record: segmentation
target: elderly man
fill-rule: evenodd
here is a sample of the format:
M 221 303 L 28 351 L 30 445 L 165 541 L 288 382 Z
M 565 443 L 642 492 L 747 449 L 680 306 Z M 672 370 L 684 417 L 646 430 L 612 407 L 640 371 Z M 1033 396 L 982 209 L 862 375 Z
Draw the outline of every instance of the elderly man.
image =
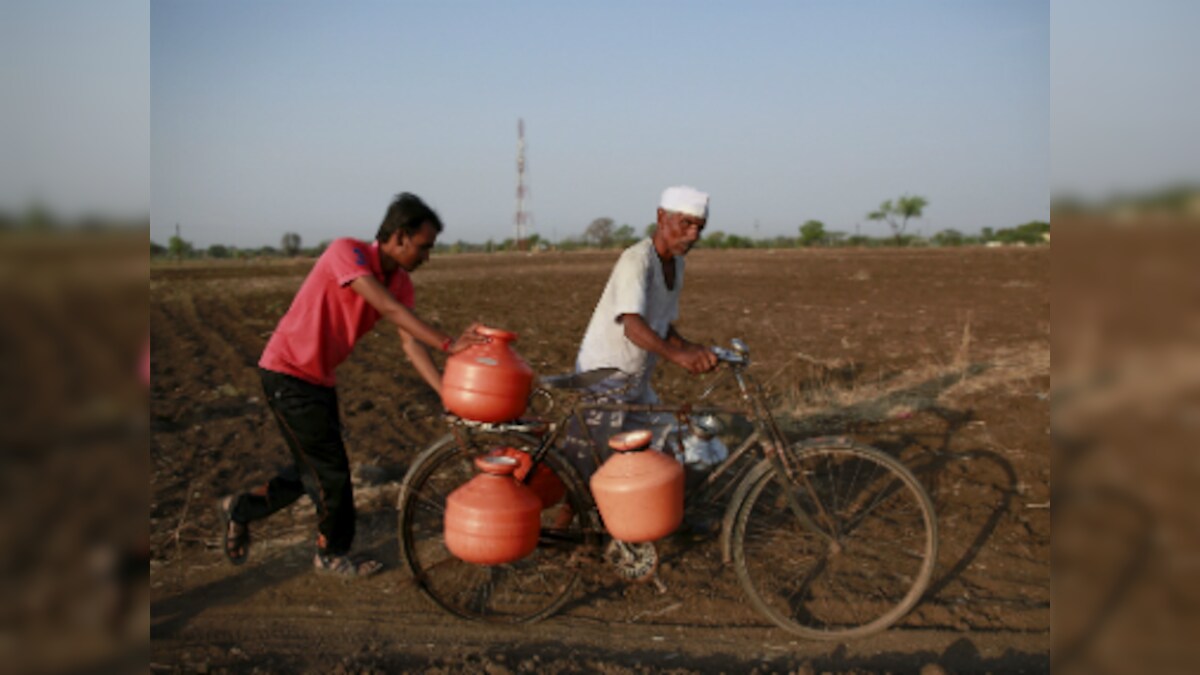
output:
M 668 187 L 662 194 L 657 213 L 657 223 L 653 236 L 626 248 L 617 262 L 591 318 L 577 356 L 576 370 L 580 372 L 600 368 L 618 368 L 622 373 L 599 386 L 613 391 L 611 398 L 622 402 L 646 404 L 658 403 L 658 399 L 651 385 L 651 378 L 658 359 L 665 359 L 693 373 L 711 371 L 719 363 L 708 347 L 686 340 L 675 328 L 684 276 L 684 257 L 699 238 L 707 222 L 709 196 L 689 186 Z M 586 421 L 594 439 L 602 448 L 610 436 L 620 431 L 635 428 L 653 428 L 656 432 L 656 445 L 661 445 L 672 420 L 655 415 L 593 411 Z M 584 443 L 570 443 L 570 454 L 579 468 L 587 475 L 596 467 Z

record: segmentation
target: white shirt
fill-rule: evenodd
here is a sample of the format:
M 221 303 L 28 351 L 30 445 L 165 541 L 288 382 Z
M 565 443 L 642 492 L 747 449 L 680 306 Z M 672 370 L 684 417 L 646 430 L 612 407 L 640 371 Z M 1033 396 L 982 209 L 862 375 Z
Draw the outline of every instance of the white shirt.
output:
M 678 301 L 683 284 L 684 260 L 682 256 L 675 257 L 675 282 L 672 289 L 667 289 L 661 263 L 651 239 L 647 238 L 627 248 L 617 262 L 590 320 L 577 357 L 576 368 L 580 372 L 605 367 L 616 367 L 633 379 L 633 384 L 621 399 L 651 402 L 657 400 L 649 386 L 657 356 L 637 346 L 625 336 L 624 325 L 618 320 L 622 314 L 639 314 L 659 337 L 665 339 L 671 325 L 678 317 Z

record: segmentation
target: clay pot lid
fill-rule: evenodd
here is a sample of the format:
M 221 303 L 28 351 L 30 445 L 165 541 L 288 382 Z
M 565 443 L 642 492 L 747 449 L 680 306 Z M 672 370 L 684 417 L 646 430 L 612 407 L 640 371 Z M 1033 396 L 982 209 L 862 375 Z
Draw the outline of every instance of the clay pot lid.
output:
M 475 464 L 478 469 L 483 472 L 491 475 L 502 476 L 514 474 L 519 465 L 519 461 L 515 458 L 502 455 L 494 455 L 488 454 L 475 459 Z
M 619 433 L 609 439 L 609 447 L 614 450 L 620 452 L 624 452 L 644 450 L 650 443 L 653 438 L 653 434 L 650 430 L 642 429 Z
M 496 328 L 485 326 L 478 326 L 474 331 L 481 335 L 497 340 L 509 342 L 516 341 L 518 335 L 515 333 Z

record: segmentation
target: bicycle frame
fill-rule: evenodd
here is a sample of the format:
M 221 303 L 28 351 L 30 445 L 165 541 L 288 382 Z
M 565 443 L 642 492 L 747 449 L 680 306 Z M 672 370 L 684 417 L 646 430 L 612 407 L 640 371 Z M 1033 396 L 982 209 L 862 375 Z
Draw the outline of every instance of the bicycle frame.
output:
M 913 474 L 895 457 L 843 437 L 818 437 L 790 444 L 772 412 L 761 384 L 749 373 L 749 350 L 735 339 L 732 351 L 713 347 L 722 368 L 698 397 L 687 403 L 630 404 L 615 399 L 622 389 L 596 389 L 611 383 L 616 373 L 612 368 L 542 380 L 549 405 L 518 421 L 494 424 L 449 417 L 451 435 L 434 442 L 410 467 L 399 497 L 401 553 L 424 593 L 445 610 L 465 618 L 524 622 L 540 619 L 562 607 L 580 577 L 577 566 L 595 558 L 637 574 L 658 560 L 653 542 L 630 544 L 610 537 L 583 474 L 608 456 L 590 413 L 620 412 L 673 415 L 678 422 L 668 439 L 668 452 L 680 450 L 692 425 L 715 431 L 692 417 L 702 415 L 738 418 L 732 431 L 743 438 L 727 457 L 703 475 L 688 471 L 686 505 L 706 507 L 691 513 L 691 523 L 711 523 L 723 513 L 720 546 L 723 559 L 733 568 L 753 605 L 780 627 L 814 639 L 837 639 L 867 635 L 890 626 L 918 603 L 929 583 L 937 554 L 936 512 L 928 495 Z M 553 511 L 543 510 L 538 553 L 504 566 L 501 574 L 454 560 L 438 541 L 442 535 L 440 513 L 448 493 L 471 474 L 470 458 L 504 444 L 528 454 L 533 466 L 546 465 L 565 484 L 565 501 Z M 715 401 L 709 395 L 733 382 L 741 399 Z M 852 598 L 844 608 L 829 602 L 839 594 Z M 605 432 L 623 427 L 614 420 L 600 420 Z M 846 562 L 834 567 L 828 562 L 843 555 Z M 536 472 L 528 469 L 523 480 L 531 481 Z M 881 570 L 896 570 L 869 582 Z M 643 567 L 622 568 L 629 560 Z
M 765 402 L 765 396 L 758 382 L 747 371 L 750 361 L 745 345 L 735 340 L 735 351 L 714 348 L 721 362 L 726 366 L 698 398 L 705 399 L 729 377 L 733 377 L 745 407 L 709 406 L 695 406 L 690 403 L 678 404 L 640 404 L 594 401 L 570 405 L 564 414 L 553 420 L 535 418 L 522 422 L 492 425 L 471 425 L 488 429 L 531 434 L 541 439 L 530 455 L 536 465 L 566 434 L 570 422 L 574 421 L 579 429 L 588 429 L 584 416 L 589 411 L 610 412 L 663 413 L 674 414 L 682 427 L 689 426 L 691 415 L 740 415 L 752 422 L 754 429 L 728 457 L 712 469 L 701 485 L 699 491 L 688 496 L 689 503 L 698 498 L 714 504 L 728 488 L 736 485 L 738 481 L 732 481 L 722 489 L 714 489 L 718 481 L 736 465 L 739 459 L 756 447 L 761 447 L 762 458 L 770 462 L 776 472 L 806 490 L 810 495 L 815 494 L 806 475 L 795 470 L 786 450 L 788 444 L 777 422 Z M 796 494 L 788 491 L 789 507 L 803 525 L 827 541 L 833 541 L 833 536 L 815 523 L 800 503 Z M 595 467 L 601 463 L 602 449 L 590 432 L 587 437 Z M 814 498 L 819 518 L 829 522 L 825 506 Z M 467 443 L 461 435 L 462 424 L 452 425 L 452 430 L 460 442 Z

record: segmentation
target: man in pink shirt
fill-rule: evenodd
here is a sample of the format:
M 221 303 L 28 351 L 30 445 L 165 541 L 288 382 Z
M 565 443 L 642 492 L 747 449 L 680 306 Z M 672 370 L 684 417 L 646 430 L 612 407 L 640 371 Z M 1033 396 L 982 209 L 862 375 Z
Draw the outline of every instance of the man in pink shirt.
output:
M 373 243 L 346 238 L 333 241 L 318 259 L 267 344 L 258 365 L 266 397 L 295 462 L 261 487 L 224 498 L 220 505 L 225 525 L 225 553 L 234 564 L 243 563 L 250 549 L 249 523 L 269 516 L 307 494 L 315 504 L 319 518 L 315 569 L 351 578 L 369 576 L 382 568 L 377 561 L 353 561 L 348 555 L 355 533 L 355 512 L 349 462 L 343 443 L 335 384 L 335 369 L 382 316 L 397 326 L 405 354 L 423 379 L 440 395 L 441 378 L 426 346 L 453 353 L 485 340 L 470 326 L 456 339 L 427 324 L 413 313 L 414 291 L 409 274 L 427 260 L 443 225 L 437 215 L 416 196 L 405 192 L 393 199 Z

